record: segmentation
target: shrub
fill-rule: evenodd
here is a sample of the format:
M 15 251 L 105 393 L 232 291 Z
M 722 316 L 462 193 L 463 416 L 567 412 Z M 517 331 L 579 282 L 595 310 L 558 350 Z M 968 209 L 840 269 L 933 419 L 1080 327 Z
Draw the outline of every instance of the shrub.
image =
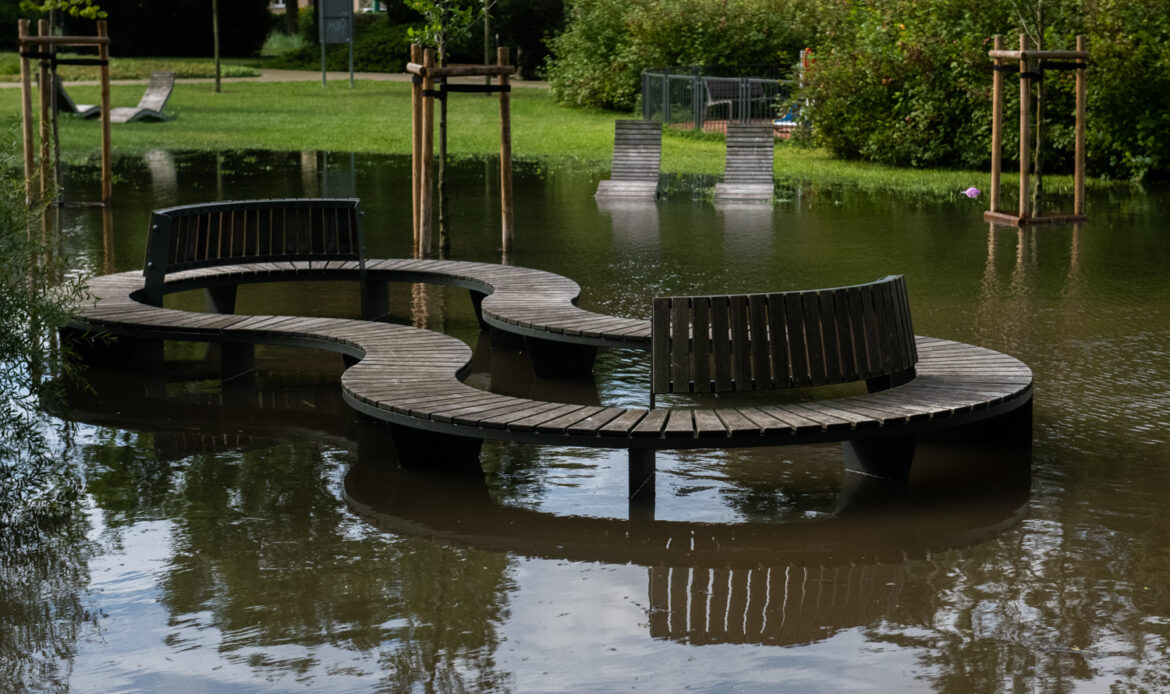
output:
M 985 169 L 989 164 L 991 73 L 987 52 L 992 34 L 1003 33 L 1006 49 L 1016 48 L 1020 17 L 1015 4 L 998 0 L 940 0 L 928 4 L 905 0 L 876 0 L 860 5 L 839 6 L 835 14 L 823 16 L 824 30 L 817 45 L 816 63 L 803 96 L 810 105 L 804 115 L 814 123 L 814 140 L 841 157 L 907 166 L 953 166 Z M 1046 48 L 1073 48 L 1076 33 L 1088 34 L 1091 57 L 1088 79 L 1088 161 L 1090 174 L 1136 178 L 1170 173 L 1170 159 L 1165 154 L 1170 142 L 1170 45 L 1162 37 L 1170 35 L 1170 4 L 1159 0 L 1109 0 L 1083 5 L 1072 0 L 1049 0 L 1044 6 Z M 1073 73 L 1047 72 L 1044 133 L 1045 170 L 1071 170 L 1073 149 Z M 1006 84 L 1004 151 L 1007 160 L 1019 145 L 1013 115 L 1018 112 L 1018 91 L 1012 78 Z
M 546 71 L 554 96 L 565 103 L 629 110 L 633 107 L 640 85 L 640 75 L 643 69 L 662 66 L 704 64 L 730 74 L 740 74 L 761 65 L 781 66 L 791 64 L 810 38 L 815 12 L 796 0 L 647 0 L 638 4 L 615 0 L 571 0 L 567 29 L 550 43 L 552 55 Z

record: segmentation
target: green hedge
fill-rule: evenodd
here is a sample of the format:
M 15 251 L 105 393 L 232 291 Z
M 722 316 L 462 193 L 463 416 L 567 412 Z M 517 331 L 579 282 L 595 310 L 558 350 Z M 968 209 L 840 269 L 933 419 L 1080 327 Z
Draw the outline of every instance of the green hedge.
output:
M 354 71 L 373 72 L 403 72 L 410 53 L 410 41 L 407 35 L 409 25 L 391 25 L 384 16 L 372 14 L 359 14 L 355 16 Z M 306 45 L 302 48 L 266 62 L 266 66 L 291 69 L 321 69 L 320 45 L 317 41 L 317 25 L 313 8 L 303 8 L 299 14 L 298 33 L 306 39 Z M 331 44 L 326 46 L 326 69 L 331 70 L 348 70 L 349 49 L 347 44 Z
M 740 66 L 789 65 L 812 37 L 813 15 L 800 0 L 648 0 L 636 4 L 623 0 L 572 0 L 569 4 L 567 29 L 549 43 L 552 53 L 546 72 L 555 98 L 570 104 L 632 110 L 640 88 L 640 72 L 649 67 L 702 64 L 734 73 Z
M 726 68 L 755 63 L 789 64 L 803 46 L 814 48 L 815 62 L 800 93 L 812 140 L 840 157 L 904 166 L 986 168 L 989 164 L 991 68 L 987 54 L 993 34 L 1004 34 L 1007 48 L 1017 47 L 1022 16 L 1032 29 L 1038 0 L 688 0 L 570 0 L 567 29 L 551 42 L 553 56 L 547 70 L 554 97 L 571 104 L 631 111 L 639 94 L 641 70 L 666 65 L 709 64 Z M 1170 3 L 1165 0 L 1043 0 L 1045 48 L 1073 48 L 1076 34 L 1087 34 L 1092 57 L 1088 75 L 1088 161 L 1091 175 L 1138 179 L 1170 176 Z M 1049 72 L 1046 79 L 1045 170 L 1069 170 L 1073 144 L 1073 73 Z M 1019 104 L 1014 78 L 1007 80 L 1005 156 L 1019 145 L 1012 115 Z

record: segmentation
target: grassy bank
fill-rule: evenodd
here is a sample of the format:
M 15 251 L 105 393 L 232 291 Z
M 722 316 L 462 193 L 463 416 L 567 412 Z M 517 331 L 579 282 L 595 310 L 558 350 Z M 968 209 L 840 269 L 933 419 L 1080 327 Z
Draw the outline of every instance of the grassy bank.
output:
M 214 61 L 206 58 L 123 58 L 111 57 L 110 62 L 110 78 L 114 80 L 131 79 L 148 79 L 152 71 L 161 70 L 174 72 L 179 78 L 213 78 L 215 74 Z M 251 59 L 224 59 L 221 63 L 221 77 L 258 77 L 260 73 Z M 14 52 L 0 52 L 0 82 L 19 82 L 19 55 Z M 90 81 L 98 79 L 97 67 L 89 66 L 59 65 L 58 72 L 66 81 Z M 91 54 L 77 57 L 92 58 Z
M 135 154 L 158 148 L 201 150 L 261 149 L 282 151 L 319 150 L 408 154 L 410 150 L 410 111 L 409 84 L 359 81 L 352 90 L 345 81 L 324 88 L 316 82 L 226 84 L 220 95 L 207 83 L 178 83 L 166 109 L 174 118 L 168 122 L 113 125 L 115 153 Z M 614 119 L 622 116 L 608 111 L 571 109 L 552 102 L 546 90 L 518 88 L 511 93 L 514 154 L 517 158 L 587 162 L 607 167 L 612 152 Z M 777 143 L 775 171 L 778 180 L 938 198 L 951 197 L 970 186 L 985 188 L 988 176 L 986 171 L 970 172 L 901 169 L 835 160 L 826 153 L 781 142 Z M 499 152 L 498 100 L 479 95 L 457 94 L 450 101 L 450 151 L 457 155 L 479 155 Z M 662 171 L 672 173 L 721 174 L 725 147 L 720 136 L 668 132 L 664 138 Z M 74 159 L 95 156 L 100 142 L 99 122 L 63 117 L 59 136 L 65 157 Z M 19 127 L 19 89 L 0 88 L 0 127 Z M 115 85 L 110 89 L 113 106 L 134 105 L 142 94 L 142 85 Z M 99 96 L 97 86 L 74 86 L 68 90 L 77 103 L 97 103 Z M 1071 192 L 1070 177 L 1046 178 L 1050 192 Z

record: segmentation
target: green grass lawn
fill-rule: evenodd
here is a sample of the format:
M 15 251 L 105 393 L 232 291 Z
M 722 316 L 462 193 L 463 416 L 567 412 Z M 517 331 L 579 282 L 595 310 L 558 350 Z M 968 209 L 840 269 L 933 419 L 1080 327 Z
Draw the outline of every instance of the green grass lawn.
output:
M 147 79 L 154 70 L 172 71 L 180 78 L 215 77 L 214 60 L 207 58 L 125 58 L 111 57 L 110 62 L 110 78 L 114 80 L 127 79 Z M 258 77 L 260 73 L 253 59 L 232 59 L 221 60 L 221 77 Z M 94 81 L 98 79 L 98 68 L 91 66 L 59 65 L 58 72 L 66 81 Z M 0 82 L 19 82 L 19 55 L 15 52 L 0 52 Z M 94 54 L 82 55 L 73 57 L 93 58 Z M 34 61 L 33 66 L 34 73 L 38 66 Z
M 225 83 L 221 94 L 214 93 L 212 83 L 178 83 L 165 111 L 174 118 L 168 122 L 116 124 L 112 127 L 115 153 L 135 154 L 153 149 L 224 150 L 255 149 L 283 151 L 316 150 L 409 154 L 410 150 L 410 97 L 407 83 L 358 81 L 352 90 L 344 80 L 323 88 L 319 82 L 271 83 Z M 625 116 L 608 111 L 571 109 L 558 104 L 542 89 L 518 88 L 511 92 L 513 145 L 515 158 L 588 163 L 607 169 L 612 152 L 614 120 Z M 802 182 L 934 198 L 951 197 L 970 186 L 986 188 L 989 173 L 904 169 L 837 160 L 824 151 L 778 141 L 774 171 L 780 182 Z M 449 147 L 454 156 L 491 154 L 499 152 L 499 99 L 472 94 L 455 94 L 449 102 Z M 669 173 L 721 174 L 725 147 L 721 137 L 668 131 L 663 142 L 662 171 Z M 64 156 L 70 160 L 97 155 L 100 139 L 99 121 L 62 117 L 59 136 Z M 20 89 L 0 87 L 0 127 L 19 128 Z M 142 95 L 142 85 L 113 85 L 110 93 L 113 106 L 133 106 Z M 73 86 L 68 89 L 76 103 L 98 103 L 99 93 L 97 86 Z M 1071 177 L 1049 177 L 1045 182 L 1050 191 L 1060 193 L 1071 191 Z

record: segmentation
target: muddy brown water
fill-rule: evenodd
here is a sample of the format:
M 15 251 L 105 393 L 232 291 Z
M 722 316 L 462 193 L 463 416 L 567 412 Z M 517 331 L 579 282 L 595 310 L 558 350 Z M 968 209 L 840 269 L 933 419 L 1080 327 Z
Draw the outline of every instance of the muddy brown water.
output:
M 14 638 L 0 640 L 3 682 L 31 689 L 93 691 L 827 691 L 1155 691 L 1170 688 L 1170 281 L 1170 191 L 1163 188 L 1092 195 L 1087 224 L 1022 230 L 990 228 L 981 221 L 982 201 L 927 202 L 801 186 L 781 187 L 774 207 L 717 207 L 709 201 L 709 178 L 671 179 L 669 197 L 650 205 L 600 205 L 591 198 L 600 172 L 569 165 L 518 165 L 515 263 L 561 273 L 582 285 L 582 307 L 623 316 L 646 317 L 653 295 L 817 288 L 906 274 L 917 333 L 980 344 L 1016 355 L 1035 370 L 1036 396 L 1031 448 L 995 441 L 923 444 L 908 491 L 892 498 L 852 498 L 837 445 L 660 453 L 656 505 L 630 513 L 623 451 L 486 443 L 479 468 L 438 472 L 401 470 L 338 397 L 339 356 L 308 350 L 260 348 L 258 390 L 246 403 L 224 396 L 214 376 L 214 347 L 169 343 L 167 377 L 146 379 L 123 364 L 91 369 L 92 391 L 73 392 L 70 415 L 80 423 L 74 457 L 84 474 L 86 495 L 81 520 L 26 558 L 36 570 L 0 566 Z M 78 267 L 93 274 L 141 267 L 149 209 L 210 200 L 320 195 L 361 197 L 370 256 L 399 257 L 409 253 L 409 171 L 404 158 L 315 153 L 156 154 L 119 160 L 113 212 L 68 207 L 59 217 Z M 471 382 L 501 392 L 570 402 L 642 405 L 650 383 L 644 353 L 603 351 L 591 381 L 535 380 L 523 354 L 490 350 L 461 291 L 404 285 L 391 289 L 395 319 L 457 335 L 476 349 Z M 498 212 L 493 161 L 465 160 L 454 166 L 451 212 L 455 258 L 498 262 Z M 316 283 L 244 287 L 240 312 L 357 315 L 354 287 Z M 96 198 L 92 170 L 73 169 L 64 190 L 73 201 Z M 171 297 L 168 305 L 198 308 L 203 300 L 196 294 Z

